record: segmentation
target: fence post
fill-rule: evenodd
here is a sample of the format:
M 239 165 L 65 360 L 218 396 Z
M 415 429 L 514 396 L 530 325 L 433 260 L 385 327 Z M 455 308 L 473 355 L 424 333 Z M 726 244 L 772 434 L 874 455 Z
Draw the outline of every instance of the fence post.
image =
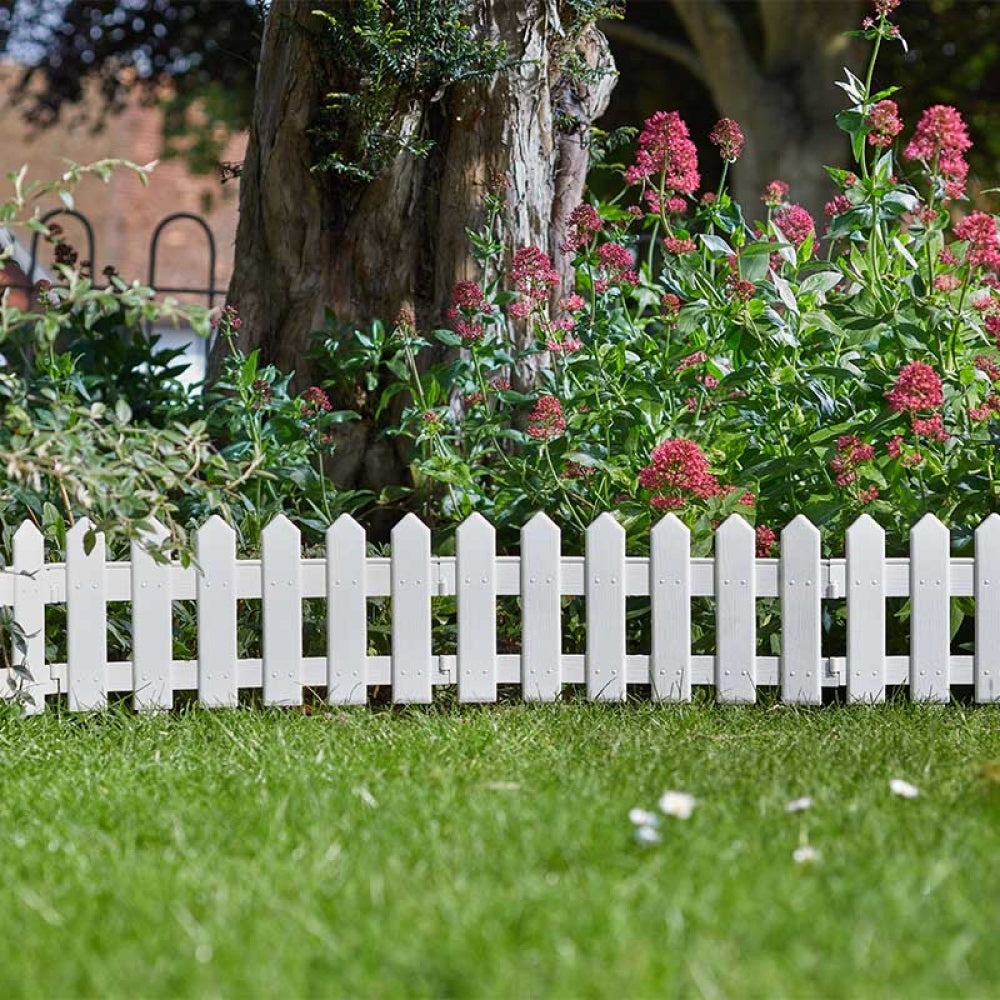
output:
M 885 537 L 883 529 L 868 515 L 864 513 L 849 527 L 846 534 L 847 620 L 847 698 L 849 702 L 880 703 L 885 701 Z
M 56 686 L 52 680 L 45 656 L 45 604 L 41 578 L 44 567 L 44 539 L 39 529 L 30 521 L 25 520 L 19 527 L 13 536 L 13 617 L 24 633 L 26 645 L 25 663 L 32 676 L 32 681 L 24 687 L 32 699 L 23 706 L 27 714 L 39 714 L 45 710 L 45 696 L 55 692 Z M 16 657 L 20 655 L 16 649 L 11 652 Z
M 586 530 L 585 550 L 586 560 L 586 682 L 588 699 L 602 701 L 624 701 L 626 696 L 626 663 L 625 530 L 610 513 L 602 513 Z
M 910 588 L 911 612 L 910 697 L 916 701 L 947 702 L 950 698 L 950 535 L 948 529 L 932 514 L 927 514 L 910 531 Z
M 198 660 L 198 692 L 200 704 L 211 707 L 234 707 L 238 702 L 237 642 L 236 536 L 232 528 L 217 515 L 213 515 L 196 533 L 196 549 L 199 571 L 197 582 Z
M 497 697 L 496 680 L 496 582 L 495 529 L 481 514 L 473 513 L 459 526 L 456 533 L 457 651 L 458 701 L 463 702 L 495 702 Z
M 755 531 L 739 514 L 732 514 L 715 533 L 716 652 L 715 675 L 717 701 L 727 703 L 752 704 L 756 702 L 756 548 Z
M 554 701 L 560 696 L 562 687 L 561 606 L 560 598 L 561 576 L 561 533 L 557 525 L 544 513 L 538 512 L 520 531 L 520 582 L 522 625 L 521 680 L 523 698 L 527 701 Z
M 367 631 L 365 530 L 346 512 L 326 532 L 327 641 L 327 699 L 330 704 L 349 705 L 365 705 L 367 698 Z
M 691 622 L 690 531 L 673 513 L 669 513 L 652 528 L 650 542 L 649 585 L 652 625 L 650 664 L 651 693 L 654 701 L 686 702 L 691 700 Z
M 781 531 L 781 696 L 783 702 L 816 705 L 822 704 L 820 531 L 801 513 Z
M 130 547 L 131 573 L 133 707 L 138 711 L 173 708 L 172 662 L 172 608 L 170 567 L 153 559 L 148 550 L 148 546 L 159 546 L 168 536 L 167 529 L 158 521 L 152 518 L 148 530 L 141 538 L 133 540 Z
M 976 702 L 982 703 L 1000 700 L 1000 515 L 992 512 L 975 532 L 975 669 L 974 681 Z
M 92 527 L 90 520 L 83 517 L 66 534 L 67 619 L 67 672 L 68 706 L 71 711 L 101 709 L 107 706 L 106 670 L 107 658 L 107 634 L 105 588 L 105 546 L 103 533 L 97 533 L 95 543 L 89 554 L 85 550 L 85 538 Z
M 300 545 L 301 541 L 299 529 L 283 514 L 277 514 L 261 533 L 261 592 L 263 609 L 262 666 L 263 701 L 265 705 L 290 706 L 302 704 L 302 615 Z
M 411 512 L 393 528 L 391 534 L 391 604 L 392 693 L 393 703 L 432 703 L 432 666 L 430 530 Z

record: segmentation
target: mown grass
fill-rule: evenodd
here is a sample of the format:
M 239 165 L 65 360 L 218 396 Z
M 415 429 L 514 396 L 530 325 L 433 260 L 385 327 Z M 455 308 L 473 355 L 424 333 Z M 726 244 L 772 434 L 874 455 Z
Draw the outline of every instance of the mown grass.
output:
M 0 996 L 710 997 L 889 997 L 990 996 L 1000 981 L 998 827 L 1000 823 L 1000 711 L 899 705 L 818 710 L 576 705 L 386 712 L 279 713 L 250 710 L 137 718 L 121 712 L 89 717 L 0 718 L 0 910 L 6 927 Z M 626 814 L 633 805 L 651 808 L 666 787 L 690 791 L 700 800 L 690 821 L 666 821 L 662 845 L 636 844 Z M 797 865 L 791 854 L 804 835 L 823 855 L 816 866 Z M 893 776 L 914 781 L 923 794 L 911 801 L 888 794 Z M 806 793 L 816 800 L 809 813 L 788 815 L 784 803 Z

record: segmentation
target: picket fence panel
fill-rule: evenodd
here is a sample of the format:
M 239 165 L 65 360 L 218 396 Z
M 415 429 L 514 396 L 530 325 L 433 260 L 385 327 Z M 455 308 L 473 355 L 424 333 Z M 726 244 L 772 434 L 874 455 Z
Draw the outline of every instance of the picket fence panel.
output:
M 365 530 L 346 514 L 327 530 L 323 558 L 302 558 L 299 528 L 280 515 L 262 532 L 261 559 L 237 559 L 237 533 L 219 517 L 212 517 L 196 532 L 194 565 L 162 564 L 146 548 L 166 536 L 159 523 L 132 544 L 127 562 L 107 562 L 103 537 L 84 519 L 67 531 L 65 561 L 46 563 L 44 536 L 28 521 L 13 536 L 12 564 L 0 576 L 0 606 L 9 607 L 26 635 L 29 712 L 43 712 L 48 696 L 63 695 L 70 710 L 101 709 L 112 694 L 129 694 L 136 710 L 169 709 L 177 692 L 196 691 L 201 705 L 219 707 L 238 705 L 241 689 L 259 689 L 265 705 L 301 706 L 306 689 L 322 689 L 332 705 L 365 705 L 373 686 L 390 686 L 394 704 L 429 704 L 437 686 L 454 684 L 459 702 L 496 702 L 500 685 L 517 685 L 524 700 L 556 701 L 568 685 L 579 685 L 593 701 L 621 702 L 635 684 L 659 702 L 689 702 L 693 686 L 712 685 L 720 703 L 753 704 L 761 687 L 777 688 L 785 703 L 821 705 L 824 688 L 843 688 L 850 703 L 882 703 L 890 686 L 907 685 L 914 700 L 945 703 L 956 685 L 972 686 L 977 702 L 1000 701 L 1000 515 L 992 514 L 976 529 L 973 557 L 952 557 L 947 527 L 930 514 L 911 529 L 909 557 L 885 557 L 885 531 L 866 514 L 847 529 L 844 558 L 821 558 L 821 533 L 803 516 L 796 517 L 781 533 L 781 559 L 755 557 L 755 530 L 737 514 L 717 528 L 713 557 L 691 557 L 690 531 L 670 513 L 651 530 L 649 556 L 628 556 L 624 529 L 612 514 L 602 514 L 587 528 L 584 556 L 562 556 L 560 527 L 541 512 L 521 528 L 520 555 L 496 555 L 495 528 L 482 516 L 474 514 L 456 532 L 456 555 L 432 557 L 431 531 L 412 514 L 392 529 L 390 557 L 367 555 Z M 197 606 L 197 654 L 191 661 L 173 659 L 173 602 L 194 600 Z M 131 660 L 108 662 L 108 602 L 131 603 Z M 971 597 L 976 605 L 974 654 L 952 655 L 950 600 Z M 910 653 L 886 655 L 887 598 L 910 598 Z M 261 656 L 239 657 L 237 623 L 238 601 L 261 600 Z M 433 651 L 432 600 L 436 597 L 455 597 L 456 653 Z M 326 606 L 325 654 L 303 656 L 303 600 L 319 598 Z M 692 653 L 692 598 L 715 599 L 714 654 Z M 520 652 L 498 652 L 497 599 L 513 597 L 520 602 Z M 780 655 L 757 651 L 758 600 L 776 598 L 780 606 Z M 824 601 L 846 600 L 846 656 L 823 651 Z M 587 638 L 584 653 L 563 652 L 563 602 L 583 597 Z M 47 605 L 66 607 L 65 662 L 44 663 Z M 373 599 L 390 603 L 389 654 L 371 655 L 367 603 Z M 628 599 L 649 605 L 648 652 L 627 651 Z

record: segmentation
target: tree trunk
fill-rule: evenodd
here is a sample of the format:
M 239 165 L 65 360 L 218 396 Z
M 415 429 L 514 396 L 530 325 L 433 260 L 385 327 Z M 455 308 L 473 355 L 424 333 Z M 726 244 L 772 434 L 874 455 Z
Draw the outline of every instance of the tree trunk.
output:
M 849 148 L 846 136 L 837 129 L 834 119 L 846 100 L 833 81 L 843 79 L 843 66 L 852 66 L 856 72 L 860 46 L 843 32 L 859 25 L 865 6 L 863 0 L 820 0 L 798 3 L 758 0 L 756 7 L 759 41 L 747 29 L 747 14 L 738 17 L 732 6 L 722 0 L 672 0 L 672 7 L 687 38 L 670 37 L 630 23 L 608 25 L 609 36 L 622 45 L 651 52 L 677 64 L 704 83 L 720 115 L 737 119 L 748 137 L 744 151 L 732 172 L 733 192 L 752 218 L 765 184 L 777 178 L 792 184 L 791 199 L 804 205 L 819 222 L 824 204 L 835 192 L 822 166 L 845 166 Z
M 506 42 L 510 65 L 491 78 L 457 82 L 431 100 L 411 101 L 405 111 L 406 129 L 434 144 L 428 157 L 400 154 L 389 169 L 366 185 L 336 173 L 311 171 L 315 158 L 309 134 L 337 67 L 323 64 L 312 4 L 275 0 L 270 6 L 262 48 L 250 141 L 242 174 L 235 270 L 228 297 L 241 314 L 240 348 L 261 348 L 263 360 L 297 372 L 300 386 L 313 377 L 304 357 L 311 332 L 322 328 L 324 308 L 331 307 L 340 321 L 363 323 L 379 318 L 389 323 L 404 305 L 413 309 L 421 332 L 441 325 L 455 281 L 476 277 L 463 230 L 483 219 L 482 203 L 493 177 L 505 178 L 507 204 L 502 217 L 504 241 L 509 248 L 532 244 L 554 252 L 569 213 L 581 199 L 588 160 L 581 138 L 605 107 L 614 82 L 613 65 L 604 36 L 590 26 L 575 40 L 576 51 L 590 66 L 607 72 L 589 86 L 567 79 L 560 69 L 560 47 L 564 42 L 562 12 L 555 0 L 477 0 L 474 25 L 486 38 Z M 402 457 L 370 419 L 347 425 L 334 455 L 333 476 L 342 486 L 379 488 L 404 476 Z M 555 126 L 571 114 L 583 131 L 564 135 Z M 225 345 L 219 344 L 212 360 L 217 372 Z

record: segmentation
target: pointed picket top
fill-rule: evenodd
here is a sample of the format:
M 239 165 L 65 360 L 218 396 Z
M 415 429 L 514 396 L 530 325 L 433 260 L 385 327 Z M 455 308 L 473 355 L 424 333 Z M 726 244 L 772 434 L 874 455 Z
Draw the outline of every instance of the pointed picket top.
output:
M 656 537 L 662 537 L 679 539 L 684 538 L 690 538 L 690 532 L 686 525 L 672 512 L 669 512 L 658 521 L 651 529 L 651 536 Z
M 292 542 L 299 543 L 301 536 L 299 529 L 285 514 L 279 513 L 264 527 L 261 533 L 262 541 L 266 539 L 273 539 L 279 544 L 283 541 L 287 543 Z
M 884 536 L 884 530 L 880 524 L 869 514 L 863 513 L 853 521 L 845 533 L 849 536 L 856 536 L 860 539 L 865 537 L 874 538 L 880 538 Z
M 980 544 L 991 545 L 1000 545 L 1000 514 L 996 513 L 990 513 L 981 523 L 976 529 L 974 535 L 977 542 L 981 540 Z
M 820 530 L 803 514 L 799 514 L 781 530 L 782 550 L 788 544 L 794 545 L 796 539 L 807 539 L 811 541 L 820 539 Z
M 327 528 L 326 537 L 328 544 L 340 540 L 355 538 L 365 538 L 365 530 L 362 525 L 349 514 L 343 513 Z
M 495 538 L 495 530 L 492 524 L 480 513 L 474 512 L 461 523 L 456 531 L 457 541 L 461 542 L 464 539 L 475 539 L 490 540 Z
M 754 543 L 756 538 L 755 529 L 739 513 L 732 513 L 716 530 L 716 536 L 728 539 L 748 539 Z
M 607 537 L 612 538 L 625 534 L 625 529 L 614 515 L 609 512 L 603 512 L 589 524 L 586 530 L 587 538 Z
M 939 541 L 947 539 L 950 549 L 950 531 L 933 513 L 926 513 L 910 531 L 911 542 L 920 539 L 935 539 Z
M 531 543 L 546 538 L 559 540 L 561 536 L 560 528 L 546 513 L 539 511 L 527 522 L 521 528 L 521 534 L 522 544 L 526 542 Z
M 170 532 L 157 518 L 150 518 L 139 532 L 137 536 L 132 539 L 130 545 L 131 558 L 140 560 L 144 558 L 153 559 L 148 550 L 158 548 L 170 538 Z
M 24 520 L 14 533 L 13 538 L 14 545 L 24 545 L 29 546 L 40 541 L 44 542 L 44 537 L 40 529 L 31 520 Z
M 391 532 L 391 543 L 395 545 L 397 539 L 403 539 L 407 538 L 420 539 L 430 535 L 430 529 L 417 515 L 411 512 L 399 521 L 393 528 Z
M 213 515 L 196 531 L 196 538 L 199 543 L 203 541 L 210 544 L 217 540 L 226 540 L 231 537 L 235 539 L 235 531 L 220 515 Z
M 93 522 L 87 517 L 81 517 L 73 526 L 67 530 L 66 535 L 68 544 L 76 544 L 83 548 L 83 541 L 87 533 L 93 529 Z M 102 539 L 100 533 L 98 536 L 98 545 Z

